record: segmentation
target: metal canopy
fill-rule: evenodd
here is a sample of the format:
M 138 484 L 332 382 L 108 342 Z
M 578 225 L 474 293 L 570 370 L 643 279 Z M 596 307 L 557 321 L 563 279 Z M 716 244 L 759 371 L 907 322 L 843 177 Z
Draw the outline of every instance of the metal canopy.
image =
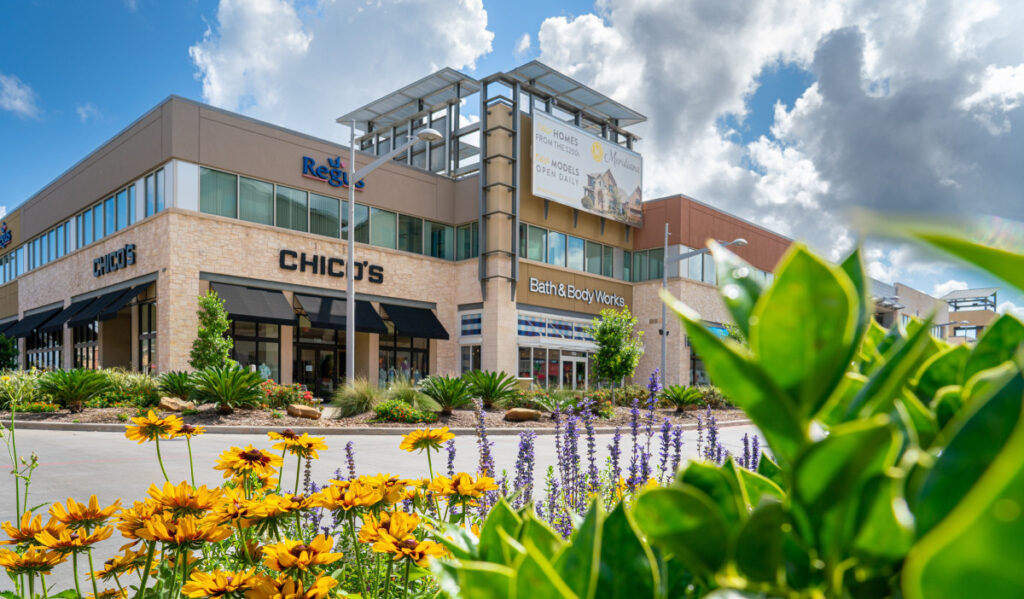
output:
M 506 73 L 507 76 L 530 88 L 532 88 L 557 100 L 559 104 L 573 107 L 614 122 L 621 128 L 647 121 L 645 116 L 625 106 L 540 62 L 535 60 Z
M 348 125 L 354 119 L 356 123 L 356 129 L 365 132 L 376 130 L 404 123 L 418 113 L 440 109 L 450 103 L 477 92 L 481 86 L 478 81 L 449 67 L 446 67 L 434 73 L 338 118 L 337 123 Z
M 978 288 L 974 289 L 955 290 L 948 293 L 940 299 L 947 301 L 954 300 L 962 300 L 986 298 L 995 294 L 998 292 L 999 288 Z

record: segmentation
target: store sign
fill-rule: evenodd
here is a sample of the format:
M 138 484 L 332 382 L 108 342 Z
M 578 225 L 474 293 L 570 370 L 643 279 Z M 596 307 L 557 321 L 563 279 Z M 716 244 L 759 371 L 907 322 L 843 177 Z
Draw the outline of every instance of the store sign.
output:
M 93 271 L 94 277 L 99 277 L 103 275 L 118 271 L 136 263 L 136 248 L 134 244 L 126 244 L 124 247 L 97 258 L 93 262 Z
M 8 226 L 5 220 L 0 226 L 0 249 L 6 248 L 12 241 L 13 237 L 13 233 L 8 227 Z
M 642 178 L 642 159 L 640 155 L 617 144 L 593 135 L 544 113 L 535 113 L 533 119 L 533 161 L 532 194 L 636 227 L 642 226 L 641 196 Z
M 339 278 L 345 278 L 345 261 L 340 258 L 323 255 L 301 253 L 288 249 L 282 249 L 279 253 L 279 268 L 286 270 L 302 272 L 310 272 L 314 274 Z M 356 261 L 354 269 L 354 281 L 363 280 L 364 276 L 369 283 L 382 284 L 384 279 L 383 265 L 369 264 L 367 260 L 360 262 Z
M 305 155 L 302 159 L 302 176 L 308 178 L 324 182 L 333 187 L 348 187 L 349 183 L 348 179 L 349 175 L 346 169 L 346 164 L 341 161 L 340 157 L 331 158 L 327 158 L 326 165 L 318 165 L 314 159 Z M 361 191 L 365 186 L 365 181 L 358 181 L 355 186 L 357 191 Z
M 592 305 L 596 303 L 622 308 L 626 305 L 625 298 L 619 295 L 610 293 L 597 289 L 578 287 L 572 284 L 558 283 L 549 280 L 543 281 L 531 276 L 529 282 L 529 292 L 579 301 Z

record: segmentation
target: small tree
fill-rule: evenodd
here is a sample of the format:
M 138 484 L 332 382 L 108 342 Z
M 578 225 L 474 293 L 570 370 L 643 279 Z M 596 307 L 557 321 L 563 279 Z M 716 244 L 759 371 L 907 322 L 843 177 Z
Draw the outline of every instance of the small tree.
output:
M 19 354 L 17 341 L 5 335 L 0 335 L 0 369 L 16 369 L 18 366 L 18 358 Z
M 595 318 L 588 331 L 598 348 L 594 358 L 594 373 L 599 379 L 615 383 L 628 376 L 632 376 L 644 351 L 642 343 L 643 331 L 635 331 L 637 321 L 627 307 L 621 310 L 611 309 L 602 310 L 599 318 Z
M 199 309 L 197 313 L 199 324 L 196 338 L 193 342 L 190 354 L 190 364 L 195 370 L 200 370 L 210 367 L 223 367 L 230 358 L 230 353 L 233 346 L 233 340 L 226 336 L 231 321 L 227 318 L 227 314 L 224 308 L 224 302 L 214 290 L 209 290 L 207 294 L 198 298 Z

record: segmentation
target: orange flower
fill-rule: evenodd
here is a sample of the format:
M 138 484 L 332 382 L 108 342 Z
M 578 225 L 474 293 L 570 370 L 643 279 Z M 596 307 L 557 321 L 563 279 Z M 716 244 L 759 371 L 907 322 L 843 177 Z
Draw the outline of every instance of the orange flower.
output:
M 392 554 L 394 561 L 406 558 L 422 567 L 427 567 L 430 558 L 443 557 L 448 553 L 441 544 L 428 540 L 418 540 L 412 536 L 399 540 L 387 535 L 373 545 L 374 551 Z
M 126 550 L 121 554 L 109 559 L 104 562 L 102 570 L 93 572 L 96 577 L 106 581 L 121 575 L 130 573 L 145 566 L 147 552 L 146 548 L 139 551 Z
M 113 505 L 100 509 L 97 497 L 94 493 L 90 498 L 88 505 L 76 502 L 73 498 L 67 498 L 67 511 L 60 502 L 51 505 L 49 512 L 56 520 L 72 528 L 90 528 L 104 524 L 110 517 L 120 509 L 120 500 L 115 501 Z
M 6 549 L 0 549 L 0 567 L 5 568 L 12 577 L 24 574 L 40 573 L 48 576 L 52 568 L 66 560 L 63 554 L 55 551 L 49 551 L 41 547 L 30 547 L 22 554 Z
M 202 426 L 195 426 L 186 423 L 181 425 L 181 427 L 173 434 L 173 438 L 184 438 L 189 439 L 195 436 L 205 434 L 205 428 Z
M 288 576 L 283 575 L 275 579 L 265 576 L 260 577 L 260 581 L 256 587 L 246 592 L 246 599 L 325 599 L 329 594 L 331 589 L 339 584 L 336 580 L 328 576 L 322 576 L 316 579 L 311 587 L 305 589 L 302 580 L 296 580 Z
M 120 533 L 125 537 L 129 539 L 140 539 L 139 532 L 145 530 L 147 522 L 161 513 L 161 507 L 155 503 L 149 502 L 144 503 L 140 502 L 134 502 L 133 506 L 122 510 L 117 516 L 118 523 L 116 525 Z
M 35 539 L 41 545 L 62 554 L 81 552 L 95 544 L 110 537 L 114 527 L 106 526 L 97 529 L 90 534 L 65 527 L 55 534 L 47 530 L 42 531 Z
M 358 540 L 363 543 L 372 544 L 388 536 L 397 539 L 403 539 L 409 536 L 419 525 L 420 519 L 417 515 L 404 512 L 382 512 L 378 521 L 372 514 L 368 514 L 363 517 L 364 524 L 359 533 Z
M 312 505 L 334 511 L 339 510 L 347 511 L 353 508 L 374 506 L 383 500 L 383 491 L 379 486 L 373 485 L 357 479 L 356 481 L 332 481 L 332 485 L 315 494 Z
M 411 452 L 427 449 L 440 450 L 442 444 L 449 440 L 453 439 L 455 435 L 449 431 L 448 427 L 443 427 L 439 429 L 432 429 L 428 428 L 415 430 L 404 437 L 399 449 Z
M 270 432 L 268 435 L 272 440 L 278 440 L 282 441 L 272 447 L 277 450 L 287 450 L 289 454 L 300 456 L 307 459 L 319 459 L 318 450 L 326 450 L 328 447 L 325 442 L 323 437 L 310 437 L 307 432 L 300 435 L 295 434 L 291 429 L 287 429 L 281 433 Z
M 334 563 L 343 557 L 343 553 L 332 553 L 333 540 L 321 534 L 316 537 L 307 545 L 295 540 L 287 540 L 271 545 L 266 545 L 263 549 L 263 555 L 264 563 L 268 568 L 279 571 L 296 570 L 307 572 L 313 567 Z
M 146 522 L 145 529 L 137 531 L 138 536 L 149 541 L 159 541 L 179 546 L 184 546 L 190 549 L 198 549 L 205 543 L 209 542 L 214 543 L 223 540 L 231 535 L 231 529 L 221 525 L 214 519 L 208 518 L 200 519 L 193 516 L 185 516 L 175 519 L 171 519 L 164 515 L 153 518 Z
M 20 526 L 16 528 L 9 520 L 0 525 L 9 537 L 10 540 L 0 541 L 0 545 L 13 544 L 33 543 L 36 535 L 47 529 L 53 533 L 60 531 L 60 523 L 52 517 L 45 526 L 42 525 L 41 516 L 38 515 L 33 518 L 31 512 L 26 512 L 21 516 Z
M 135 426 L 127 425 L 125 434 L 128 439 L 137 441 L 140 445 L 147 441 L 153 441 L 160 438 L 171 439 L 182 426 L 182 420 L 173 414 L 163 418 L 158 417 L 151 409 L 145 417 L 138 417 L 131 419 Z
M 202 572 L 196 572 L 192 573 L 188 582 L 183 585 L 181 593 L 191 598 L 222 597 L 228 597 L 258 584 L 261 580 L 254 576 L 255 568 L 247 571 L 216 571 L 208 573 Z
M 224 471 L 224 478 L 254 473 L 258 476 L 266 476 L 274 473 L 274 468 L 281 466 L 283 462 L 282 458 L 255 448 L 251 444 L 245 448 L 233 447 L 228 451 L 222 453 L 214 469 Z
M 194 490 L 188 482 L 184 481 L 175 487 L 168 482 L 164 483 L 162 490 L 153 483 L 149 488 L 148 493 L 154 502 L 164 510 L 170 511 L 174 516 L 190 515 L 199 516 L 217 505 L 222 491 L 218 487 L 211 490 L 204 485 Z

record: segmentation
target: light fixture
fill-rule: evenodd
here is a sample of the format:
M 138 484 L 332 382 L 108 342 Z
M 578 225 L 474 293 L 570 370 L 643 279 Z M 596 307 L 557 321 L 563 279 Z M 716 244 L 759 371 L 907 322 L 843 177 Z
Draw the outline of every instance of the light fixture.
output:
M 433 143 L 442 140 L 443 138 L 442 134 L 436 130 L 432 128 L 428 128 L 420 131 L 417 134 L 418 139 L 429 143 Z

